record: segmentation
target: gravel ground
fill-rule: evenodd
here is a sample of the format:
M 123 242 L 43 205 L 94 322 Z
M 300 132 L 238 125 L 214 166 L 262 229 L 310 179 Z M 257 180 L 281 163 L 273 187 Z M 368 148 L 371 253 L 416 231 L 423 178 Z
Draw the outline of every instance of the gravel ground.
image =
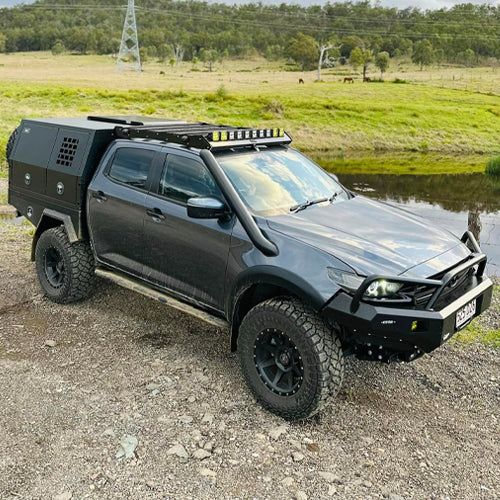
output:
M 88 302 L 69 306 L 54 305 L 41 296 L 29 258 L 30 237 L 26 228 L 0 223 L 0 448 L 0 499 L 10 499 L 244 499 L 400 499 L 500 499 L 500 368 L 499 351 L 480 345 L 447 344 L 431 355 L 409 364 L 379 365 L 348 359 L 344 388 L 330 408 L 308 422 L 288 424 L 258 407 L 244 385 L 235 355 L 229 352 L 228 334 L 141 296 L 104 282 Z

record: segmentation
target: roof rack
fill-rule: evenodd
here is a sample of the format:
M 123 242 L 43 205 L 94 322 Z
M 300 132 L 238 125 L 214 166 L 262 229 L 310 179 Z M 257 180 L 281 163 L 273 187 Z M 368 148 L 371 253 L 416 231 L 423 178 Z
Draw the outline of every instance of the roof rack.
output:
M 133 115 L 122 115 L 114 116 L 110 115 L 108 116 L 87 116 L 87 120 L 114 124 L 119 125 L 129 125 L 133 126 L 152 125 L 152 126 L 168 124 L 184 124 L 188 122 L 184 121 L 151 117 L 145 117 Z
M 113 129 L 117 138 L 131 139 L 138 138 L 156 140 L 184 145 L 192 148 L 213 150 L 230 148 L 240 146 L 256 145 L 289 144 L 293 139 L 281 128 L 260 129 L 246 128 L 241 128 L 230 126 L 209 124 L 204 122 L 194 123 L 173 123 L 151 124 L 136 126 L 126 126 L 118 125 Z

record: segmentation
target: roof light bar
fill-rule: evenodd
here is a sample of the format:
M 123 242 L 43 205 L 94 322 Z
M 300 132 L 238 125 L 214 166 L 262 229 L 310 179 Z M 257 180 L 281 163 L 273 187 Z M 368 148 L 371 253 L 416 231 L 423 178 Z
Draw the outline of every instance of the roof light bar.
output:
M 285 136 L 285 132 L 283 128 L 273 128 L 271 129 L 254 129 L 232 130 L 226 130 L 214 131 L 209 134 L 207 138 L 210 142 L 220 142 L 240 140 L 275 138 L 280 138 Z

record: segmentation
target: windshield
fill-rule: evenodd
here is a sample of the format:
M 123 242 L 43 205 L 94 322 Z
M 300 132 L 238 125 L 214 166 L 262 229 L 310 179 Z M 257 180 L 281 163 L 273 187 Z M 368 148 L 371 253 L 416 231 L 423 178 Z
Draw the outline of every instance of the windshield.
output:
M 221 152 L 216 155 L 217 160 L 244 201 L 254 213 L 266 216 L 284 214 L 296 210 L 298 205 L 308 202 L 348 199 L 348 195 L 337 181 L 317 165 L 295 150 L 280 147 L 270 149 Z

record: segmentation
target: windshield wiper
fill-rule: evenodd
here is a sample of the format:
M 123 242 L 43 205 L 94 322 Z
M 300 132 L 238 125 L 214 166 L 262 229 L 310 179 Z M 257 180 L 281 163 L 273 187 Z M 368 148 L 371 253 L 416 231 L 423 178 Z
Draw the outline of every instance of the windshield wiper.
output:
M 331 199 L 327 197 L 326 197 L 315 200 L 307 200 L 303 203 L 295 205 L 291 207 L 290 206 L 290 211 L 294 213 L 301 211 L 310 206 L 324 202 L 328 201 Z
M 290 208 L 290 212 L 296 213 L 310 206 L 328 201 L 332 202 L 342 193 L 340 192 L 336 192 L 330 197 L 326 197 L 315 200 L 307 200 L 304 202 L 300 204 L 295 205 Z

